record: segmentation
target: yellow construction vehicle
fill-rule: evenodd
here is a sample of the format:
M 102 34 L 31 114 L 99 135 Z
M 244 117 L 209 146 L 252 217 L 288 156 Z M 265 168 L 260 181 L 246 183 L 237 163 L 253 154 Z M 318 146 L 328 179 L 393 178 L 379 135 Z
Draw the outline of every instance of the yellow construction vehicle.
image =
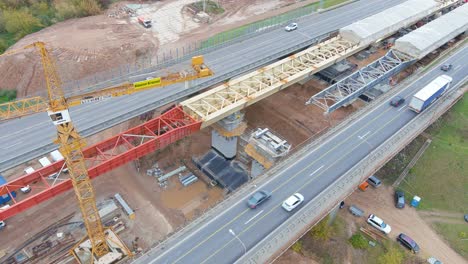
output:
M 126 83 L 113 87 L 105 88 L 100 90 L 67 97 L 65 99 L 69 107 L 77 106 L 82 104 L 96 102 L 108 99 L 113 97 L 117 97 L 156 88 L 159 88 L 181 82 L 189 81 L 200 78 L 212 76 L 213 72 L 205 65 L 203 56 L 197 56 L 192 58 L 191 69 L 175 73 L 171 73 L 165 76 L 158 77 L 132 83 Z M 6 120 L 46 111 L 48 104 L 47 100 L 41 97 L 37 96 L 0 104 L 0 120 Z M 2 56 L 17 53 L 18 51 L 6 52 Z
M 96 205 L 95 192 L 92 186 L 82 149 L 86 144 L 84 139 L 79 134 L 72 122 L 68 108 L 73 105 L 78 105 L 99 97 L 116 97 L 170 84 L 212 75 L 212 71 L 203 64 L 203 57 L 199 56 L 192 59 L 193 73 L 177 74 L 124 85 L 82 95 L 66 98 L 62 89 L 62 84 L 53 61 L 43 42 L 36 42 L 23 48 L 34 48 L 40 52 L 48 94 L 48 100 L 40 98 L 33 98 L 21 100 L 11 103 L 8 109 L 10 116 L 18 116 L 46 110 L 57 130 L 57 138 L 54 142 L 59 144 L 59 150 L 64 157 L 87 232 L 87 237 L 82 240 L 70 251 L 79 263 L 114 263 L 131 253 L 125 245 L 112 230 L 104 228 Z M 5 53 L 4 55 L 10 55 L 18 51 Z M 14 108 L 22 104 L 24 107 Z

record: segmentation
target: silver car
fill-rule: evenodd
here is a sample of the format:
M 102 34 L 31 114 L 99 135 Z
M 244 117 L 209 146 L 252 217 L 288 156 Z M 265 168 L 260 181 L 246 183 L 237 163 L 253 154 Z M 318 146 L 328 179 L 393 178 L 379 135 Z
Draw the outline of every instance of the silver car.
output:
M 285 29 L 288 33 L 289 32 L 297 29 L 298 28 L 298 24 L 296 23 L 292 23 L 288 25 L 285 27 Z

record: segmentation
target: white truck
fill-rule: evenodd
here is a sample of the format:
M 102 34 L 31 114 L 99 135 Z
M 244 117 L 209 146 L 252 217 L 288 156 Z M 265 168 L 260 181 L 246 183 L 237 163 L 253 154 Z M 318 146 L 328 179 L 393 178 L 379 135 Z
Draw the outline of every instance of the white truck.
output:
M 429 106 L 433 102 L 443 94 L 449 88 L 452 81 L 451 77 L 447 75 L 441 75 L 435 79 L 430 83 L 417 92 L 412 98 L 409 104 L 409 108 L 417 113 L 419 113 Z

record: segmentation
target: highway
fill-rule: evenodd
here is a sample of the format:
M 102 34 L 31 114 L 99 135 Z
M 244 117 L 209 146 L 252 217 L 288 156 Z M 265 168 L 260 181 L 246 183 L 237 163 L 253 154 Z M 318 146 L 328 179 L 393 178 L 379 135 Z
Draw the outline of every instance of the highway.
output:
M 285 32 L 282 28 L 257 35 L 243 41 L 210 52 L 205 55 L 205 61 L 215 72 L 215 77 L 234 71 L 237 75 L 246 70 L 245 66 L 257 61 L 266 60 L 273 61 L 279 57 L 274 55 L 278 52 L 286 50 L 306 41 L 337 29 L 402 2 L 404 0 L 361 0 L 345 6 L 319 14 L 314 14 L 300 21 L 298 30 L 291 32 Z M 100 103 L 84 105 L 71 109 L 71 116 L 76 126 L 83 136 L 91 135 L 150 110 L 169 103 L 161 101 L 186 89 L 183 83 L 163 88 L 114 99 Z M 35 115 L 0 123 L 0 172 L 8 169 L 51 151 L 57 147 L 51 143 L 55 136 L 55 129 L 45 113 Z M 192 85 L 200 85 L 200 90 L 209 86 L 210 78 L 193 81 Z M 139 76 L 133 76 L 131 80 L 142 79 L 149 75 L 156 76 L 164 73 L 161 72 Z M 189 65 L 187 60 L 171 68 Z
M 397 108 L 389 106 L 389 99 L 383 102 L 322 143 L 313 150 L 282 169 L 265 183 L 257 188 L 272 191 L 272 197 L 256 209 L 251 209 L 246 206 L 246 198 L 236 202 L 205 224 L 171 244 L 166 246 L 165 251 L 155 251 L 134 261 L 139 264 L 170 263 L 210 263 L 217 264 L 234 262 L 263 238 L 296 212 L 298 208 L 292 212 L 288 213 L 281 207 L 281 203 L 288 197 L 298 191 L 306 197 L 304 204 L 312 200 L 315 196 L 347 171 L 411 120 L 418 115 L 414 112 L 409 110 L 407 106 L 412 95 L 435 78 L 444 73 L 439 68 L 442 63 L 437 65 L 397 93 L 406 99 L 405 104 Z M 453 69 L 447 74 L 453 77 L 452 87 L 468 81 L 468 44 L 444 61 L 453 64 Z M 234 232 L 235 236 L 229 232 L 231 228 Z

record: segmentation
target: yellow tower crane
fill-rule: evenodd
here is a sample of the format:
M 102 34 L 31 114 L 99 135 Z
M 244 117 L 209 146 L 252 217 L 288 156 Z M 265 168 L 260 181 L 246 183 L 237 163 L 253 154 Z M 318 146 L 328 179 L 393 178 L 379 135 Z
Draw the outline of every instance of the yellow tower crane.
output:
M 77 105 L 91 101 L 97 101 L 103 98 L 120 96 L 162 86 L 212 75 L 212 71 L 204 65 L 202 56 L 192 58 L 193 73 L 185 72 L 147 80 L 130 84 L 126 83 L 120 86 L 108 88 L 98 91 L 66 98 L 62 88 L 62 84 L 54 63 L 43 42 L 36 42 L 23 48 L 35 48 L 40 52 L 46 83 L 48 94 L 48 100 L 34 98 L 26 99 L 0 105 L 0 109 L 8 114 L 0 116 L 0 120 L 12 118 L 46 110 L 56 127 L 57 137 L 55 143 L 59 144 L 59 150 L 64 157 L 79 205 L 90 243 L 91 253 L 85 262 L 93 263 L 96 259 L 98 263 L 112 263 L 121 258 L 123 253 L 113 251 L 109 245 L 120 244 L 115 240 L 119 240 L 113 232 L 105 229 L 102 224 L 96 204 L 95 192 L 90 180 L 82 149 L 86 145 L 85 141 L 80 135 L 73 124 L 68 110 L 70 106 Z M 71 250 L 77 261 L 82 262 L 82 257 L 78 256 L 81 243 Z M 127 255 L 131 254 L 123 243 L 120 243 L 122 249 Z M 18 51 L 12 51 L 2 55 L 14 54 Z M 21 105 L 31 107 L 17 107 Z

